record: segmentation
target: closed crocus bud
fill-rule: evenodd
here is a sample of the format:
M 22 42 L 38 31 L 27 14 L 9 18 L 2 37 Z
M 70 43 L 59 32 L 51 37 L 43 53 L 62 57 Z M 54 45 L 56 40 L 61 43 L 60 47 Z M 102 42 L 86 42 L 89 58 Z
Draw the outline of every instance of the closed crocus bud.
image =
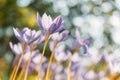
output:
M 70 35 L 68 30 L 65 30 L 59 33 L 59 32 L 53 34 L 52 37 L 53 40 L 59 42 L 60 41 L 64 41 L 68 39 Z
M 42 43 L 42 39 L 43 40 L 41 31 L 37 31 L 29 29 L 30 28 L 25 28 L 21 31 L 17 28 L 13 28 L 14 32 L 14 33 L 16 37 L 20 42 L 28 44 L 32 44 L 36 45 L 40 43 L 41 41 Z
M 45 12 L 42 17 L 42 19 L 39 14 L 40 13 L 37 13 L 37 17 L 38 25 L 39 25 L 41 29 L 43 29 L 45 34 L 50 34 L 62 31 L 64 28 L 62 18 L 61 16 L 56 17 L 53 21 L 50 15 L 49 17 Z

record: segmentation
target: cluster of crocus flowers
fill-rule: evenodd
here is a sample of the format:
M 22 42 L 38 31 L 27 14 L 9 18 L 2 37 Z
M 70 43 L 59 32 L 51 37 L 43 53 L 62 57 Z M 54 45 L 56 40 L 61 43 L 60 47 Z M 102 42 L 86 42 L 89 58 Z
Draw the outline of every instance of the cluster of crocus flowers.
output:
M 76 40 L 73 41 L 72 49 L 67 49 L 65 44 L 59 45 L 70 37 L 70 33 L 69 31 L 64 29 L 63 21 L 61 16 L 56 17 L 53 21 L 52 18 L 45 13 L 44 13 L 42 17 L 37 12 L 37 20 L 41 30 L 35 31 L 37 30 L 32 30 L 28 28 L 24 28 L 23 30 L 19 30 L 18 28 L 13 28 L 14 33 L 16 37 L 19 41 L 19 43 L 15 44 L 14 45 L 11 41 L 10 43 L 10 47 L 13 52 L 14 52 L 15 56 L 15 58 L 13 64 L 13 68 L 10 76 L 10 80 L 19 80 L 24 79 L 22 80 L 27 80 L 29 74 L 30 74 L 33 72 L 35 72 L 37 80 L 62 80 L 66 79 L 68 80 L 72 80 L 71 77 L 76 74 L 76 72 L 72 70 L 79 70 L 79 58 L 80 58 L 78 54 L 79 48 L 82 47 L 85 54 L 86 53 L 88 52 L 88 46 L 91 42 L 91 39 L 87 39 L 83 40 L 81 39 L 78 31 L 76 29 Z M 46 47 L 49 41 L 51 41 L 50 43 L 50 47 L 51 53 L 49 59 L 46 58 L 44 54 L 45 54 Z M 44 43 L 43 50 L 40 52 L 37 48 L 38 45 L 41 45 L 41 43 Z M 73 57 L 77 55 L 78 57 L 78 59 L 77 59 Z M 74 77 L 73 79 L 78 79 Z M 62 64 L 65 63 L 67 64 Z

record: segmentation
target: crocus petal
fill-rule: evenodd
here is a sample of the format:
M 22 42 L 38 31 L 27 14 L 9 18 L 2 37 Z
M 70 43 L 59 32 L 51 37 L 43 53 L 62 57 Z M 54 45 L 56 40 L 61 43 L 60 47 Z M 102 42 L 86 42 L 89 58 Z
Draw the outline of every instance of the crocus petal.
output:
M 16 28 L 13 28 L 14 33 L 16 37 L 21 37 L 22 35 L 18 28 L 14 29 Z
M 51 23 L 51 18 L 48 16 L 47 15 L 45 12 L 42 17 L 42 24 L 45 31 L 48 31 L 50 27 L 52 22 Z
M 23 36 L 25 43 L 29 43 L 30 38 L 29 40 L 28 37 L 25 35 L 23 35 Z
M 62 18 L 63 17 L 59 16 L 55 19 L 54 23 L 56 23 L 56 29 L 59 28 L 62 23 Z
M 60 26 L 61 27 L 59 27 L 53 32 L 56 33 L 54 32 L 59 32 L 63 30 L 64 28 L 63 22 Z
M 42 30 L 43 28 L 43 27 L 42 23 L 41 18 L 38 12 L 37 13 L 37 19 L 38 25 L 39 25 Z
M 85 39 L 84 42 L 87 46 L 88 45 L 92 43 L 92 41 L 89 37 L 88 39 Z
M 13 49 L 13 45 L 12 42 L 9 42 L 10 48 Z
M 53 32 L 57 29 L 55 28 L 56 24 L 55 23 L 51 24 L 51 25 L 49 29 L 49 32 L 50 34 L 55 33 Z
M 83 45 L 81 46 L 83 49 L 83 53 L 85 53 L 83 54 L 88 53 L 88 49 L 87 45 Z
M 16 55 L 20 55 L 22 52 L 22 45 L 20 43 L 16 44 L 13 45 L 11 41 L 9 44 L 11 49 L 14 53 Z
M 14 33 L 17 39 L 22 42 L 24 41 L 22 38 L 22 34 L 18 28 L 14 29 L 16 28 L 13 28 Z
M 62 32 L 62 38 L 63 36 L 62 41 L 64 41 L 68 39 L 70 35 L 69 36 L 69 32 L 70 31 L 66 30 Z
M 36 39 L 41 38 L 41 33 L 42 35 L 41 31 L 37 31 L 34 36 L 34 40 L 38 40 Z
M 32 35 L 31 37 L 32 34 L 32 31 L 31 30 L 27 30 L 23 36 L 25 41 L 27 42 L 27 41 L 31 40 Z

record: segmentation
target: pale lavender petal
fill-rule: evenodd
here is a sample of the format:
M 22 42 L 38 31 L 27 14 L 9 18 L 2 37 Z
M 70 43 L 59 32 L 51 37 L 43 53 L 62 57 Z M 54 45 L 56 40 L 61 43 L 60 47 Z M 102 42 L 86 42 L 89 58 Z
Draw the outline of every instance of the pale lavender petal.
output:
M 34 37 L 35 36 L 37 32 L 34 30 L 32 30 L 31 33 L 32 33 L 31 36 Z
M 42 35 L 41 31 L 37 31 L 34 36 L 34 40 L 36 40 L 41 37 L 41 33 Z
M 30 41 L 32 36 L 30 35 L 32 35 L 32 31 L 30 29 L 26 31 L 24 35 L 23 33 L 23 37 L 26 42 L 29 42 Z
M 38 25 L 39 25 L 42 30 L 43 28 L 43 27 L 42 23 L 41 18 L 38 12 L 37 13 L 37 17 Z
M 27 36 L 25 35 L 23 35 L 23 36 L 25 43 L 29 43 L 29 40 Z
M 9 42 L 10 47 L 13 51 L 13 48 L 14 50 L 12 42 Z
M 48 31 L 51 25 L 51 20 L 49 16 L 48 17 L 46 13 L 44 13 L 42 17 L 42 23 L 44 30 Z
M 52 19 L 50 15 L 48 16 L 49 20 L 49 24 L 52 24 L 53 20 L 52 22 Z
M 30 43 L 30 45 L 36 45 L 42 43 L 41 38 L 38 38 L 38 39 Z
M 22 30 L 22 34 L 23 34 L 28 30 L 30 29 L 26 27 Z
M 17 39 L 23 42 L 24 40 L 22 38 L 22 34 L 18 28 L 14 29 L 16 28 L 13 28 L 14 33 Z
M 22 52 L 22 45 L 20 43 L 16 44 L 13 45 L 11 41 L 9 44 L 11 49 L 14 53 L 16 55 L 20 55 Z
M 22 35 L 19 29 L 18 28 L 14 29 L 16 28 L 13 28 L 14 33 L 16 37 L 21 37 Z

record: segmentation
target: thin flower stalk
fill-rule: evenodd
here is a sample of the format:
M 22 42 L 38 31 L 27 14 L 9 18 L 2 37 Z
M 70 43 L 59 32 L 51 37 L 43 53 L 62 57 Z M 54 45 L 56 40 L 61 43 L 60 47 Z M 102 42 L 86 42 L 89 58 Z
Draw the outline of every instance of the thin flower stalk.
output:
M 116 80 L 116 75 L 115 74 L 111 74 L 110 76 L 110 80 Z
M 54 42 L 54 45 L 53 50 L 51 54 L 50 59 L 49 61 L 47 70 L 45 80 L 50 80 L 50 73 L 49 75 L 50 70 L 50 66 L 52 62 L 54 55 L 55 49 L 57 45 L 58 42 Z
M 30 62 L 31 62 L 32 56 L 32 51 L 34 50 L 31 50 L 30 57 L 28 61 L 27 62 L 25 74 L 24 80 L 27 80 L 28 71 Z
M 16 64 L 13 68 L 12 72 L 10 76 L 10 80 L 12 80 L 13 77 L 17 67 L 17 66 Z
M 38 78 L 38 80 L 40 80 L 40 76 L 41 78 L 40 73 L 42 65 L 42 61 L 44 56 L 46 47 L 49 40 L 49 35 L 50 37 L 49 33 L 47 36 L 46 34 L 45 41 L 43 49 L 42 54 L 40 61 L 38 72 L 38 76 L 37 74 Z
M 69 60 L 68 67 L 68 73 L 67 80 L 71 80 L 71 68 L 72 60 L 72 56 L 71 56 Z M 79 48 L 80 47 L 78 47 L 74 50 L 72 55 L 73 55 L 77 52 L 78 52 Z
M 27 63 L 28 62 L 25 62 L 23 67 L 22 68 L 22 69 L 17 79 L 17 80 L 21 80 L 21 78 L 23 75 L 26 69 Z
M 18 64 L 18 66 L 17 66 L 13 77 L 12 80 L 15 80 L 17 73 L 21 63 L 23 56 L 23 54 L 21 54 Z
M 10 77 L 10 80 L 15 80 L 18 70 L 22 61 L 22 59 L 24 54 L 25 48 L 26 50 L 26 46 L 27 45 L 23 44 L 22 49 L 22 53 L 19 59 L 17 67 L 16 67 L 15 71 L 11 76 L 13 75 L 13 77 Z M 14 70 L 14 69 L 13 68 L 13 70 Z

